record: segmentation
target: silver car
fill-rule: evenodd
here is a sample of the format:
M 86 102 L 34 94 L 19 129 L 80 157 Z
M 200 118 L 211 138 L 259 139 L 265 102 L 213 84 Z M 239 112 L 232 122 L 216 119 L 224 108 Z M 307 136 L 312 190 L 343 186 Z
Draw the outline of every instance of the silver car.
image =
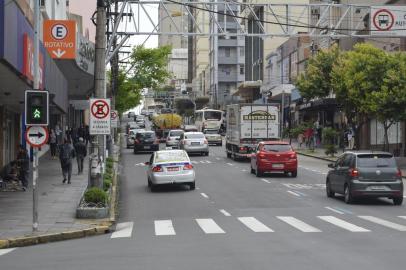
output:
M 180 136 L 185 132 L 182 130 L 170 130 L 167 136 L 166 141 L 166 146 L 169 147 L 178 147 L 179 143 Z
M 215 129 L 207 129 L 203 131 L 205 132 L 204 133 L 206 138 L 209 144 L 213 144 L 217 145 L 222 146 L 222 138 L 220 134 L 219 135 L 219 130 Z
M 137 132 L 145 131 L 143 130 L 145 129 L 140 129 L 136 128 L 138 129 L 131 129 L 129 130 L 129 134 L 127 135 L 127 139 L 126 141 L 127 145 L 127 149 L 134 147 L 135 137 Z
M 208 156 L 209 154 L 209 149 L 208 142 L 203 133 L 201 132 L 185 132 L 185 133 L 181 135 L 179 143 L 179 149 L 182 149 L 189 153 L 201 153 L 199 154 L 204 155 Z
M 145 163 L 148 167 L 147 175 L 148 179 L 148 185 L 153 192 L 158 185 L 169 185 L 177 184 L 184 185 L 182 184 L 189 185 L 191 190 L 195 190 L 195 172 L 188 155 L 184 150 L 163 150 L 154 152 L 151 156 L 150 161 Z

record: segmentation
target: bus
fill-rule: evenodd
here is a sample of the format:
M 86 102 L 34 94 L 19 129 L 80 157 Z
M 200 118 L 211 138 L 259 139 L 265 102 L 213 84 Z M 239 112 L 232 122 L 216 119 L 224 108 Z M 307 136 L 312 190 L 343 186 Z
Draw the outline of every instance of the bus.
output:
M 203 110 L 199 110 L 195 111 L 194 118 L 194 123 L 198 130 L 203 132 L 204 129 L 213 129 L 220 130 L 221 126 L 223 123 L 223 111 L 219 110 L 209 109 L 201 109 Z

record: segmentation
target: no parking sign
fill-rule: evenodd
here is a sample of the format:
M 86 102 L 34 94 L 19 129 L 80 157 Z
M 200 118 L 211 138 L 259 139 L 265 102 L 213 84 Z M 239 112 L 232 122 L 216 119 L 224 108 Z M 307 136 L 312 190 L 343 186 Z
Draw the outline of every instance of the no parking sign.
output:
M 90 118 L 89 133 L 92 135 L 109 135 L 111 130 L 110 119 L 111 115 L 110 106 L 110 99 L 90 99 Z

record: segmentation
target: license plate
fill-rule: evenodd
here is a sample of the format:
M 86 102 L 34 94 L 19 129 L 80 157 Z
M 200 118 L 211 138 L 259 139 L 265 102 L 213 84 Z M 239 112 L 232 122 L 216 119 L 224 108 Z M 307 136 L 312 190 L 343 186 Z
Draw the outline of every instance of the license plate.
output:
M 385 190 L 385 187 L 383 186 L 370 186 L 370 189 L 373 190 Z
M 179 171 L 179 167 L 167 167 L 167 171 Z
M 144 146 L 144 149 L 150 149 L 150 146 Z
M 191 142 L 191 145 L 200 145 L 200 143 L 198 142 Z
M 272 164 L 272 168 L 274 168 L 279 169 L 284 168 L 284 165 L 282 164 Z

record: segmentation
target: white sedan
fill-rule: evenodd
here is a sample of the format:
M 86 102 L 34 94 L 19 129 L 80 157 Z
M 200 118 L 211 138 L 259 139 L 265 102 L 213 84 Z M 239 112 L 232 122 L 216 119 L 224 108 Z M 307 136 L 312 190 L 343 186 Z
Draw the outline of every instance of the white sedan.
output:
M 154 152 L 151 156 L 150 161 L 145 163 L 148 167 L 147 173 L 148 181 L 148 185 L 153 192 L 158 185 L 189 185 L 190 189 L 193 190 L 195 189 L 195 172 L 193 166 L 187 153 L 183 150 L 163 150 Z

